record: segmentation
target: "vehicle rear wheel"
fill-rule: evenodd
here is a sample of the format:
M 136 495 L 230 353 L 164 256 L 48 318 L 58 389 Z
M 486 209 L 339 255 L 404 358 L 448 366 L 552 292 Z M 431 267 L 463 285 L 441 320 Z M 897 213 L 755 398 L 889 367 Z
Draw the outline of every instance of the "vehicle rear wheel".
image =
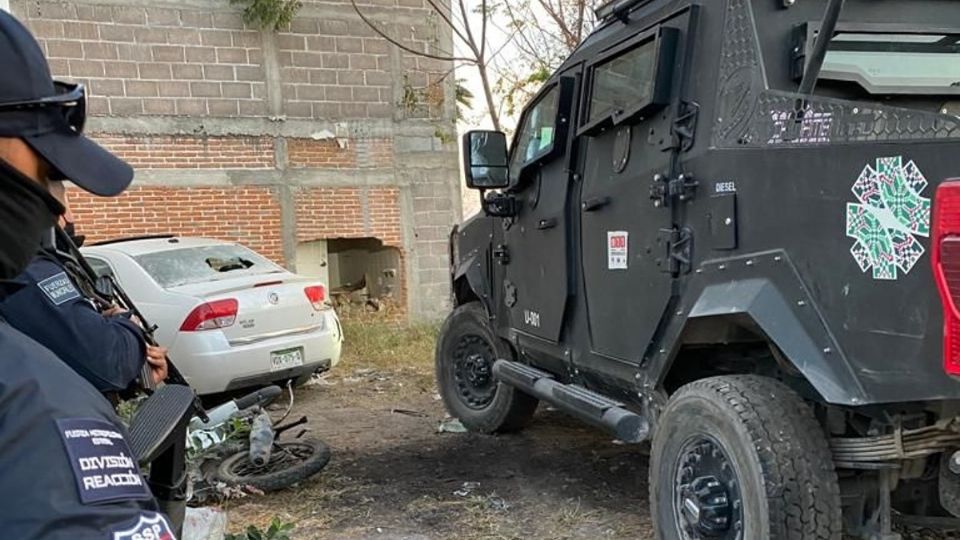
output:
M 487 433 L 516 431 L 526 426 L 532 418 L 538 403 L 537 399 L 514 388 L 498 382 L 494 379 L 492 368 L 496 359 L 513 359 L 512 351 L 506 343 L 495 335 L 488 323 L 486 312 L 480 303 L 474 302 L 457 307 L 447 319 L 442 327 L 436 350 L 436 374 L 440 393 L 448 412 L 470 430 Z
M 329 447 L 321 441 L 314 439 L 299 439 L 291 441 L 275 442 L 269 462 L 260 467 L 253 464 L 249 457 L 249 448 L 245 448 L 224 460 L 217 469 L 216 476 L 228 485 L 239 486 L 251 486 L 265 492 L 280 490 L 296 484 L 316 474 L 326 466 L 331 456 Z
M 841 536 L 841 505 L 837 477 L 825 436 L 810 409 L 798 395 L 778 381 L 758 376 L 724 376 L 697 381 L 681 388 L 672 396 L 660 418 L 653 441 L 649 476 L 651 509 L 655 529 L 662 540 L 743 539 L 839 540 Z

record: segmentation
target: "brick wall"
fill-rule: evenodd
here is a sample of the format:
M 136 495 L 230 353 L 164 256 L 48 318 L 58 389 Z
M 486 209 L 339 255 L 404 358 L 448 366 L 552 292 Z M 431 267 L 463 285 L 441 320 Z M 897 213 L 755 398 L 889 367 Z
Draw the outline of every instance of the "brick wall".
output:
M 261 32 L 243 25 L 240 8 L 230 8 L 229 3 L 204 9 L 194 2 L 178 7 L 151 7 L 146 2 L 112 3 L 11 1 L 12 8 L 37 35 L 56 75 L 85 82 L 91 90 L 90 109 L 93 114 L 122 116 L 161 115 L 231 117 L 271 116 L 267 98 L 267 76 Z M 406 55 L 400 67 L 392 64 L 389 45 L 354 15 L 348 1 L 308 1 L 287 30 L 276 34 L 277 61 L 281 77 L 282 115 L 291 118 L 391 118 L 396 113 L 398 68 L 403 69 L 403 86 L 421 90 L 450 70 L 447 63 Z M 404 0 L 398 3 L 359 2 L 367 12 L 381 14 L 388 9 L 387 21 L 404 15 L 419 22 L 393 29 L 414 49 L 434 50 L 439 37 L 421 2 Z M 310 8 L 326 10 L 339 6 L 338 17 L 324 16 Z M 427 107 L 428 116 L 440 117 L 441 111 Z M 424 116 L 416 106 L 410 115 Z
M 298 242 L 335 238 L 376 238 L 401 251 L 404 292 L 416 286 L 416 294 L 402 295 L 416 316 L 434 318 L 444 315 L 449 286 L 446 274 L 446 234 L 458 218 L 456 146 L 442 143 L 437 133 L 453 133 L 455 112 L 449 63 L 416 57 L 396 49 L 365 25 L 348 0 L 306 0 L 290 27 L 279 32 L 261 32 L 242 23 L 242 8 L 226 0 L 206 2 L 194 0 L 54 0 L 50 1 L 10 0 L 11 11 L 32 29 L 47 54 L 54 76 L 88 85 L 88 128 L 100 142 L 138 169 L 133 189 L 118 199 L 98 199 L 75 191 L 73 198 L 80 229 L 93 240 L 123 236 L 168 233 L 205 236 L 241 242 L 295 269 Z M 423 0 L 356 0 L 362 10 L 410 48 L 443 55 L 452 50 L 452 39 Z
M 300 243 L 319 239 L 376 237 L 386 245 L 403 249 L 399 203 L 399 190 L 395 187 L 361 188 L 303 188 L 296 193 L 297 238 Z
M 242 169 L 273 168 L 275 164 L 274 138 L 270 137 L 148 136 L 121 135 L 122 136 L 100 134 L 92 136 L 96 141 L 131 164 L 136 169 L 196 168 L 203 169 Z
M 297 168 L 357 168 L 356 146 L 345 142 L 343 147 L 336 139 L 318 140 L 301 138 L 287 139 L 288 162 L 290 167 Z
M 68 196 L 79 231 L 87 235 L 90 242 L 121 237 L 170 233 L 187 236 L 198 236 L 240 242 L 280 264 L 284 263 L 281 233 L 281 210 L 276 196 L 270 188 L 258 187 L 243 188 L 183 187 L 135 187 L 116 198 L 95 197 L 77 189 L 72 189 Z
M 92 90 L 91 112 L 95 114 L 126 115 L 266 115 L 265 86 L 260 33 L 243 27 L 239 12 L 220 13 L 189 9 L 176 9 L 130 5 L 106 5 L 51 2 L 35 2 L 14 9 L 40 38 L 54 73 L 86 82 Z

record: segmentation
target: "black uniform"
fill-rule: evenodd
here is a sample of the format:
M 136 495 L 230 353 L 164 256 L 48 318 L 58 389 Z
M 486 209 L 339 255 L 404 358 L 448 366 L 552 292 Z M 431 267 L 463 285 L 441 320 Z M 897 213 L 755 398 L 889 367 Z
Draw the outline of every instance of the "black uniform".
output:
M 174 536 L 165 517 L 157 512 L 157 505 L 143 479 L 125 439 L 126 430 L 99 392 L 47 349 L 0 320 L 0 514 L 0 538 L 58 540 L 172 540 Z M 52 168 L 52 172 L 97 195 L 114 196 L 129 186 L 133 169 L 83 136 L 85 94 L 82 86 L 54 84 L 40 47 L 27 29 L 8 13 L 0 9 L 0 64 L 9 76 L 0 78 L 0 137 L 21 139 Z M 10 281 L 21 274 L 40 247 L 40 238 L 64 209 L 41 185 L 0 158 L 0 298 L 15 293 L 23 286 Z
M 18 291 L 0 300 L 0 314 L 13 326 L 49 349 L 101 392 L 124 390 L 136 379 L 145 360 L 146 346 L 142 330 L 125 315 L 107 317 L 98 312 L 92 302 L 86 299 L 55 255 L 46 252 L 34 258 L 26 270 L 13 281 L 21 286 Z
M 110 405 L 100 394 L 51 353 L 4 322 L 0 321 L 0 461 L 0 487 L 6 495 L 0 509 L 0 522 L 5 539 L 134 539 L 135 532 L 156 531 L 156 540 L 173 538 L 170 526 L 160 514 L 125 440 L 126 432 Z

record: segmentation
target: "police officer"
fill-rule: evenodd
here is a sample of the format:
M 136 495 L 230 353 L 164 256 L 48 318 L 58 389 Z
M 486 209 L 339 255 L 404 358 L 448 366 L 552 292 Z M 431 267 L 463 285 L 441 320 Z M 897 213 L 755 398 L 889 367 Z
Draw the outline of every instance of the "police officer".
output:
M 132 540 L 136 538 L 173 539 L 172 529 L 145 485 L 125 439 L 126 432 L 107 401 L 54 354 L 0 320 L 0 495 L 0 537 L 22 540 L 43 539 L 66 539 Z M 30 33 L 15 19 L 0 9 L 0 64 L 5 72 L 0 81 L 0 296 L 10 294 L 23 286 L 11 280 L 22 273 L 38 249 L 41 236 L 64 207 L 46 191 L 49 178 L 63 176 L 96 195 L 112 196 L 124 190 L 133 177 L 130 167 L 81 135 L 85 111 L 83 87 L 54 85 L 42 51 Z
M 129 387 L 139 375 L 145 359 L 149 364 L 154 385 L 166 378 L 166 352 L 164 348 L 147 345 L 141 328 L 130 318 L 130 314 L 112 306 L 101 313 L 92 299 L 86 297 L 63 263 L 54 243 L 49 242 L 15 281 L 21 288 L 0 301 L 0 314 L 14 327 L 46 347 L 102 392 L 119 392 Z M 65 217 L 69 210 L 62 182 L 52 181 L 49 190 L 66 208 Z

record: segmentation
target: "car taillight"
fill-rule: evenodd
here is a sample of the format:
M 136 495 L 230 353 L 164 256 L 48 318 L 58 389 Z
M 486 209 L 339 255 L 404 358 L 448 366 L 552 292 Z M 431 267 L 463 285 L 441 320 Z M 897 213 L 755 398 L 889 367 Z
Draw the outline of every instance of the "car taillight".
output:
M 314 309 L 319 311 L 323 308 L 326 297 L 326 290 L 324 286 L 320 285 L 306 287 L 304 290 L 305 294 L 309 300 Z
M 238 311 L 238 301 L 234 299 L 225 299 L 201 304 L 194 309 L 187 317 L 181 326 L 180 330 L 189 332 L 216 329 L 230 327 L 235 323 Z
M 942 303 L 944 315 L 944 371 L 951 375 L 960 375 L 960 311 L 958 307 L 960 303 L 960 180 L 954 179 L 945 182 L 938 187 L 935 198 L 933 216 L 933 252 L 931 256 L 934 272 Z

